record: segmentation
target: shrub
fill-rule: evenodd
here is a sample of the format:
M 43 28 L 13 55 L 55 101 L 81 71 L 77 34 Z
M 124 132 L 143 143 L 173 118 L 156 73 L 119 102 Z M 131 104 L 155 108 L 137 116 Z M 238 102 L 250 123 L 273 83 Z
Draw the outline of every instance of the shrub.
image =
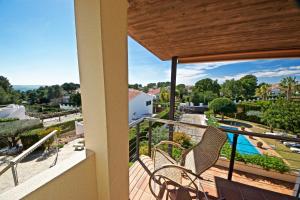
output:
M 268 170 L 272 169 L 281 173 L 287 172 L 291 170 L 290 169 L 288 165 L 280 158 L 272 156 L 266 155 L 267 154 L 262 155 L 254 154 L 241 154 L 238 152 L 236 152 L 235 160 L 260 166 L 267 170 Z M 221 151 L 221 155 L 227 158 L 228 159 L 230 159 L 231 155 L 231 147 L 227 140 L 227 142 L 224 145 Z
M 39 119 L 27 119 L 25 120 L 21 120 L 6 122 L 0 123 L 0 136 L 5 137 L 15 137 L 19 134 L 25 131 L 32 129 L 40 128 L 44 126 L 43 125 L 40 121 Z
M 164 140 L 168 140 L 169 131 L 166 127 L 162 126 L 159 126 L 155 127 L 152 131 L 152 143 L 155 145 L 159 143 L 159 142 Z
M 76 119 L 78 120 L 73 120 L 57 124 L 56 124 L 52 126 L 47 127 L 50 128 L 59 128 L 60 130 L 60 134 L 65 133 L 70 131 L 75 130 L 75 121 L 80 121 L 83 119 Z
M 179 144 L 183 147 L 187 149 L 191 147 L 192 145 L 191 141 L 191 137 L 184 133 L 180 132 L 174 132 L 173 135 L 173 141 Z
M 62 130 L 58 127 L 49 127 L 51 128 L 41 129 L 34 129 L 29 131 L 23 132 L 25 133 L 20 134 L 20 138 L 23 145 L 23 148 L 26 149 L 30 147 L 40 140 L 41 139 L 50 133 L 55 130 L 58 130 L 58 133 L 56 134 L 60 134 L 60 130 Z M 44 149 L 53 143 L 54 140 L 53 137 L 52 137 L 39 148 L 39 149 L 43 150 Z
M 232 113 L 236 112 L 236 106 L 230 99 L 221 97 L 223 98 L 217 98 L 210 102 L 209 107 L 209 109 L 213 111 L 214 113 L 218 113 L 222 115 L 222 121 L 223 119 L 224 114 Z
M 256 145 L 257 145 L 258 148 L 262 148 L 263 147 L 263 143 L 260 141 L 258 141 Z
M 0 118 L 0 123 L 7 122 L 16 121 L 19 119 L 17 118 Z

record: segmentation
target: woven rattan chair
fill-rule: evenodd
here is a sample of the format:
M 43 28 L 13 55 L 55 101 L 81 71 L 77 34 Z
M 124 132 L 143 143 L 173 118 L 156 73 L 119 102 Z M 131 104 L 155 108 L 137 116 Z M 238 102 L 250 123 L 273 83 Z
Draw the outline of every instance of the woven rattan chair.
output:
M 201 139 L 201 141 L 190 149 L 186 150 L 178 144 L 170 141 L 162 141 L 153 148 L 152 158 L 154 162 L 154 171 L 150 177 L 149 184 L 150 190 L 154 196 L 158 199 L 168 198 L 185 200 L 194 199 L 199 199 L 199 194 L 197 185 L 195 182 L 198 178 L 200 187 L 206 199 L 208 199 L 200 182 L 201 178 L 200 175 L 215 164 L 219 157 L 220 151 L 227 138 L 227 134 L 219 129 L 212 127 L 208 127 L 205 131 Z M 159 148 L 162 145 L 166 145 L 166 144 L 174 146 L 183 150 L 181 157 L 178 162 L 171 157 L 165 152 Z M 159 194 L 155 191 L 153 183 L 158 184 L 159 186 Z M 191 196 L 191 191 L 196 191 L 194 196 Z

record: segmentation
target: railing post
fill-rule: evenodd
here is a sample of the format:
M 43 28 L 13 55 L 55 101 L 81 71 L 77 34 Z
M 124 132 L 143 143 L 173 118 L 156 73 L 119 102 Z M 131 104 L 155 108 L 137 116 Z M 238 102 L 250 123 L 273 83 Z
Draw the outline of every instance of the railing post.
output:
M 232 181 L 230 180 L 232 180 L 232 176 L 233 172 L 235 159 L 236 149 L 238 137 L 239 136 L 238 134 L 234 134 L 233 137 L 232 148 L 230 162 L 228 176 L 228 180 Z
M 152 149 L 151 150 L 152 140 L 152 123 L 153 122 L 149 121 L 149 125 L 148 140 L 148 156 L 151 157 L 151 153 Z
M 14 164 L 11 166 L 12 172 L 12 173 L 14 181 L 15 186 L 19 185 L 18 184 L 18 178 L 16 168 Z
M 140 125 L 139 122 L 136 126 L 136 159 L 139 159 L 139 151 L 140 141 L 139 143 L 140 135 Z

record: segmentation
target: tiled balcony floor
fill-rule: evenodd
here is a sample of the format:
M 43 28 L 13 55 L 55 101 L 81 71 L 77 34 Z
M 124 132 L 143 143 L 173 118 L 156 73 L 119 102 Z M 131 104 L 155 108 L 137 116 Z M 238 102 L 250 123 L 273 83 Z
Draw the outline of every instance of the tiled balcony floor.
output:
M 296 199 L 293 197 L 287 195 L 293 195 L 293 184 L 281 181 L 269 179 L 250 174 L 233 172 L 233 182 L 226 181 L 227 175 L 227 169 L 218 167 L 212 167 L 201 176 L 205 179 L 201 181 L 205 190 L 208 194 L 210 199 L 217 199 L 224 195 L 231 195 L 230 199 L 234 200 L 241 199 L 252 199 L 258 200 L 262 199 L 275 200 Z M 147 200 L 154 199 L 151 193 L 148 185 L 149 177 L 149 171 L 153 171 L 153 164 L 150 158 L 146 156 L 141 156 L 140 161 L 136 161 L 130 168 L 129 172 L 130 188 L 130 200 Z

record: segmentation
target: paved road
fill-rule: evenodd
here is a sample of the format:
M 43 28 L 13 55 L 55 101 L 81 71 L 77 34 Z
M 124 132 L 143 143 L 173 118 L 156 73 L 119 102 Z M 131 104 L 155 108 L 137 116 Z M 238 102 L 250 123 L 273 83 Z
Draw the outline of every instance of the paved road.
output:
M 46 127 L 61 123 L 74 120 L 82 118 L 82 114 L 80 113 L 75 113 L 73 114 L 67 115 L 59 117 L 57 117 L 46 119 L 43 121 L 44 127 Z
M 176 127 L 176 129 L 175 130 L 179 132 L 183 132 L 191 136 L 192 138 L 193 139 L 197 141 L 201 140 L 203 134 L 205 130 L 205 129 L 196 128 L 186 127 Z M 202 114 L 183 114 L 180 120 L 182 122 L 184 122 L 196 124 L 206 125 L 205 120 L 205 116 Z

